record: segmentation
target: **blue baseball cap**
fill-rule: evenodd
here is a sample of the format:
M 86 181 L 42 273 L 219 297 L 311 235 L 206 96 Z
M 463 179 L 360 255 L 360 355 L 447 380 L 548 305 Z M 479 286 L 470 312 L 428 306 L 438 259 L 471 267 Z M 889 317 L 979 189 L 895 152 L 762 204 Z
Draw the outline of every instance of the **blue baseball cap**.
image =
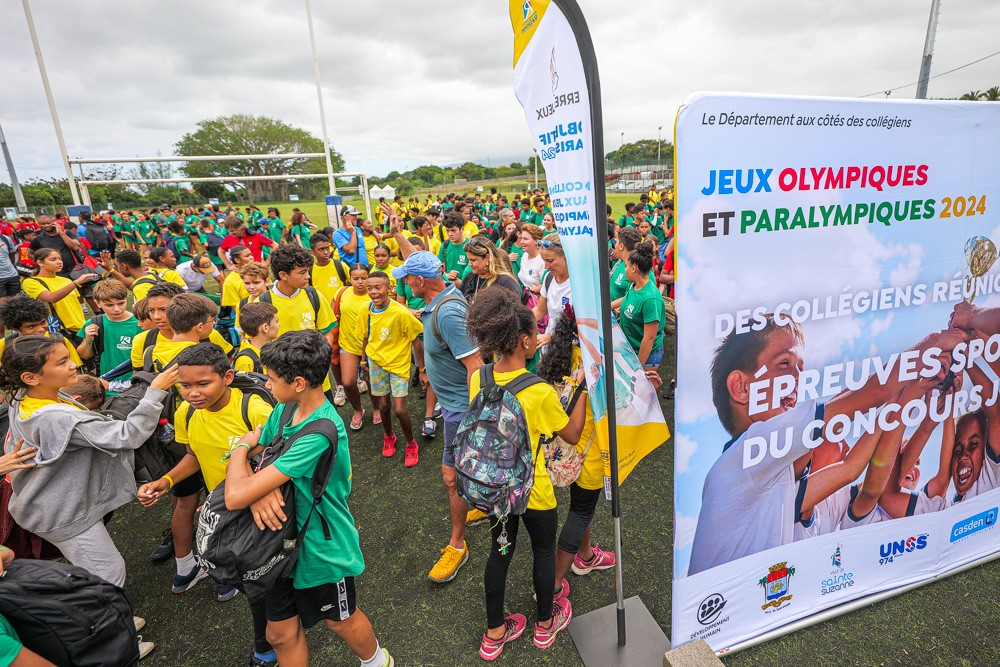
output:
M 439 258 L 429 251 L 418 251 L 412 253 L 407 257 L 402 265 L 392 269 L 393 277 L 399 280 L 404 278 L 409 275 L 431 279 L 435 278 L 441 275 L 443 271 L 443 265 Z

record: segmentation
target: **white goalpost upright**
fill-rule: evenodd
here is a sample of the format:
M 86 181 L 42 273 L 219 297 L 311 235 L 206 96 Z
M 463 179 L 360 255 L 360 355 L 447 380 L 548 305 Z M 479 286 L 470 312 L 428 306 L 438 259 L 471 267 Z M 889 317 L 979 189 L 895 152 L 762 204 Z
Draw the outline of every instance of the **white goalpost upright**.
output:
M 364 173 L 356 172 L 332 173 L 328 171 L 319 173 L 198 177 L 147 178 L 85 179 L 81 173 L 81 178 L 77 180 L 83 205 L 92 207 L 88 186 L 95 185 L 166 184 L 215 182 L 220 183 L 234 183 L 254 181 L 328 179 L 329 183 L 334 183 L 336 178 L 358 178 L 359 193 L 363 197 L 367 216 L 371 220 L 371 205 L 367 178 Z M 274 159 L 296 159 L 324 157 L 326 153 L 290 153 L 284 154 L 230 155 L 172 156 L 100 158 L 68 158 L 68 164 L 80 166 L 81 172 L 83 164 L 114 164 L 160 162 L 235 161 Z M 333 226 L 339 226 L 339 208 L 336 217 L 328 222 Z

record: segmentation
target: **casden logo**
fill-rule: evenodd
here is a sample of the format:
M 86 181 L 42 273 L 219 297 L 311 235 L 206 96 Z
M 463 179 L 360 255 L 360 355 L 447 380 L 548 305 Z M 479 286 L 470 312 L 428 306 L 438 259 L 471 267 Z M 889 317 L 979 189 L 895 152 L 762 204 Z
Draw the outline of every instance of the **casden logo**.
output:
M 950 541 L 952 543 L 990 529 L 995 526 L 998 516 L 998 508 L 996 507 L 956 522 L 951 530 Z
M 880 557 L 879 564 L 882 565 L 893 562 L 895 558 L 926 548 L 928 540 L 928 534 L 921 534 L 903 539 L 889 542 L 880 545 Z
M 703 625 L 711 624 L 721 613 L 727 602 L 725 598 L 719 593 L 713 593 L 704 599 L 699 605 L 697 617 L 698 622 Z

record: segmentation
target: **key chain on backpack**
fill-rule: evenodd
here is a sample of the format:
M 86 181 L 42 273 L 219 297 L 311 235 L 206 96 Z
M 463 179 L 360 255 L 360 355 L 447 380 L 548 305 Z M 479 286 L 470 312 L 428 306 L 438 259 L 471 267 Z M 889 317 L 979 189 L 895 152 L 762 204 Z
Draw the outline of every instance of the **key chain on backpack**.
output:
M 498 551 L 501 555 L 506 556 L 508 553 L 510 543 L 507 537 L 506 526 L 506 517 L 500 519 L 501 527 L 501 532 L 497 540 L 499 546 Z

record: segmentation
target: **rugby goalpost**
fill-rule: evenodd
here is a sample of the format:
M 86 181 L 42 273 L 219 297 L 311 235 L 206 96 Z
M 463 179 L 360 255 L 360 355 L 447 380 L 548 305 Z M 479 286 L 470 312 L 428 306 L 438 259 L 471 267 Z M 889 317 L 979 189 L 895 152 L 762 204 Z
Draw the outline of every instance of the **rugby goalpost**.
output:
M 333 173 L 329 171 L 317 173 L 198 177 L 143 178 L 87 179 L 82 174 L 82 164 L 114 164 L 160 162 L 235 161 L 274 159 L 296 159 L 325 157 L 326 153 L 286 153 L 280 154 L 231 155 L 172 156 L 100 158 L 68 158 L 68 163 L 80 167 L 81 177 L 77 180 L 83 205 L 93 209 L 88 186 L 93 185 L 168 184 L 202 183 L 206 182 L 229 183 L 251 181 L 327 179 L 330 185 L 330 195 L 336 195 L 335 178 L 357 178 L 359 191 L 364 200 L 366 215 L 371 219 L 371 204 L 367 176 L 360 172 Z M 330 226 L 339 227 L 341 205 L 336 204 L 335 215 L 328 215 Z M 331 202 L 327 199 L 328 211 Z

